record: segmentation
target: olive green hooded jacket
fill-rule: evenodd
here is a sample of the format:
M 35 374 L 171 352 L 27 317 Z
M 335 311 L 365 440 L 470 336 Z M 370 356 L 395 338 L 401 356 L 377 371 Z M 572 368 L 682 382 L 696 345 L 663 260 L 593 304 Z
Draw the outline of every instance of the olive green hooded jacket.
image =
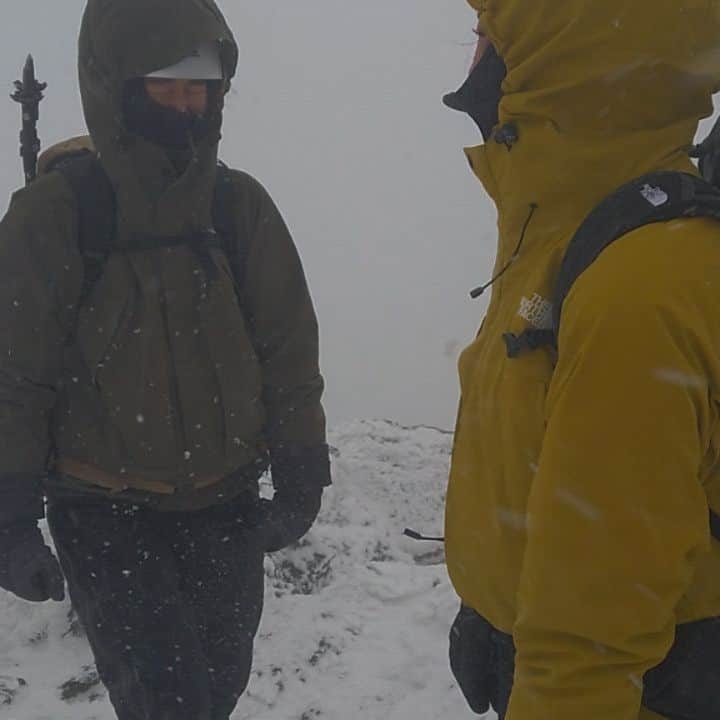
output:
M 85 115 L 92 140 L 117 195 L 116 246 L 90 296 L 78 307 L 85 269 L 78 248 L 78 208 L 73 192 L 60 172 L 51 172 L 15 195 L 0 229 L 0 469 L 3 473 L 51 474 L 51 485 L 141 498 L 167 509 L 195 508 L 227 499 L 255 480 L 269 450 L 279 447 L 303 447 L 325 443 L 325 423 L 320 401 L 323 385 L 318 366 L 318 328 L 299 257 L 279 212 L 265 190 L 246 173 L 232 172 L 235 222 L 249 242 L 245 273 L 234 288 L 235 271 L 221 249 L 209 249 L 211 273 L 192 248 L 184 245 L 140 251 L 123 250 L 135 236 L 157 237 L 186 234 L 212 227 L 211 211 L 224 97 L 235 71 L 238 51 L 231 32 L 213 0 L 90 0 L 84 14 L 79 44 L 79 79 Z M 219 43 L 226 82 L 209 109 L 211 131 L 182 161 L 182 167 L 160 147 L 127 133 L 121 108 L 124 82 L 177 62 L 205 41 Z
M 712 113 L 711 96 L 720 83 L 720 4 L 715 0 L 601 0 L 472 0 L 483 30 L 507 65 L 499 122 L 515 124 L 519 140 L 510 147 L 493 141 L 467 151 L 473 170 L 498 206 L 498 271 L 508 268 L 496 281 L 481 331 L 460 358 L 461 397 L 447 501 L 447 562 L 452 581 L 463 601 L 516 640 L 517 664 L 507 720 L 633 720 L 650 717 L 641 707 L 642 676 L 668 654 L 676 624 L 720 615 L 720 544 L 709 536 L 708 505 L 720 512 L 720 224 L 706 219 L 681 220 L 644 227 L 618 240 L 577 280 L 563 307 L 558 358 L 546 349 L 508 359 L 502 334 L 549 327 L 552 298 L 561 258 L 578 225 L 601 200 L 625 183 L 653 170 L 696 171 L 687 156 L 699 119 Z

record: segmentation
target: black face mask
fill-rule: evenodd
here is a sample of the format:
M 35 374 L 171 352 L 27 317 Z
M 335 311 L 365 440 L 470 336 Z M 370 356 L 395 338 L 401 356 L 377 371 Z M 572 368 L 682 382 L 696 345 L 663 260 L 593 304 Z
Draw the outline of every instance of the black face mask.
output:
M 142 78 L 137 78 L 126 83 L 123 96 L 123 107 L 125 123 L 128 131 L 162 147 L 174 150 L 185 150 L 198 143 L 208 135 L 210 130 L 209 114 L 199 115 L 189 112 L 179 112 L 173 108 L 165 107 L 152 100 L 148 95 Z M 209 104 L 213 101 L 209 96 Z
M 443 98 L 444 104 L 452 109 L 467 113 L 477 124 L 486 143 L 491 136 L 493 128 L 499 123 L 499 104 L 502 97 L 501 85 L 507 73 L 506 66 L 491 44 L 463 84 L 456 92 L 446 94 Z

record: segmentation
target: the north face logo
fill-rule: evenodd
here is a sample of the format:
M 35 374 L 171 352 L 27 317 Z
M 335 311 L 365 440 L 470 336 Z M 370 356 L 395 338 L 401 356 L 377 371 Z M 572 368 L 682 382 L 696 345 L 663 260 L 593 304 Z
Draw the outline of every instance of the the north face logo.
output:
M 655 207 L 659 207 L 667 203 L 669 199 L 668 194 L 660 187 L 654 187 L 648 184 L 645 184 L 640 191 L 643 197 L 651 204 Z
M 536 293 L 529 299 L 524 296 L 521 300 L 518 315 L 531 324 L 534 328 L 543 330 L 552 328 L 552 311 L 553 307 L 552 303 Z

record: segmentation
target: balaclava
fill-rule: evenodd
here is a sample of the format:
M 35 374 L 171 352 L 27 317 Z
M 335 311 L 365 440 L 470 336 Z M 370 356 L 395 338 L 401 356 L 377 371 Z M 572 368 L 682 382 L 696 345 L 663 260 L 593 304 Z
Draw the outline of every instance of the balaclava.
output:
M 476 64 L 461 87 L 456 91 L 445 95 L 443 101 L 449 108 L 467 113 L 477 124 L 485 141 L 488 141 L 499 118 L 499 104 L 502 97 L 501 85 L 506 75 L 506 67 L 493 46 L 489 45 L 484 54 Z

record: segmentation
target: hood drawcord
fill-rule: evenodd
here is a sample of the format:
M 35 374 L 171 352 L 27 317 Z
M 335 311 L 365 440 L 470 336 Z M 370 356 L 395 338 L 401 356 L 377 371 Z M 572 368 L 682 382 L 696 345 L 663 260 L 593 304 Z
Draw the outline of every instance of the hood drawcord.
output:
M 518 243 L 512 255 L 502 269 L 486 283 L 474 289 L 470 293 L 471 299 L 477 299 L 501 277 L 511 266 L 518 258 L 523 244 L 528 227 L 538 206 L 536 203 L 531 203 L 529 212 L 522 229 Z

